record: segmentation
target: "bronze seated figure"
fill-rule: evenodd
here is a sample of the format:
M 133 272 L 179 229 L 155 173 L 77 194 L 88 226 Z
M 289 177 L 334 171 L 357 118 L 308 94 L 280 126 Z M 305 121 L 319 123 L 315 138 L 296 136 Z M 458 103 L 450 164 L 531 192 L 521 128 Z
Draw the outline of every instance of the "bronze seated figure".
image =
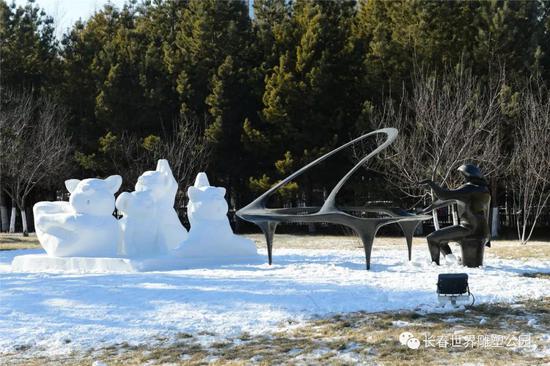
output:
M 483 265 L 484 246 L 490 246 L 491 233 L 490 229 L 491 209 L 491 196 L 487 181 L 477 166 L 470 164 L 465 164 L 458 168 L 466 180 L 465 184 L 454 190 L 445 189 L 430 180 L 421 181 L 420 184 L 427 184 L 433 191 L 438 199 L 423 211 L 424 213 L 456 203 L 458 208 L 459 224 L 437 230 L 430 234 L 427 239 L 432 261 L 439 265 L 441 252 L 445 255 L 452 254 L 448 242 L 458 242 L 462 250 L 462 264 L 468 267 L 478 267 Z

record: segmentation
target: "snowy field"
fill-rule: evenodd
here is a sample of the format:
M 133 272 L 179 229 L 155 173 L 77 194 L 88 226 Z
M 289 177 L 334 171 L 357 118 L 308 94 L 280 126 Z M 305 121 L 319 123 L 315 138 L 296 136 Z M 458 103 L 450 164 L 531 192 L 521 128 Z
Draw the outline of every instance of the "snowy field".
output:
M 530 272 L 550 272 L 550 259 L 503 259 L 487 256 L 484 269 L 468 269 L 451 262 L 438 267 L 431 264 L 426 246 L 416 246 L 413 251 L 413 262 L 407 262 L 405 245 L 374 247 L 371 272 L 365 270 L 363 250 L 347 243 L 342 250 L 274 248 L 274 265 L 230 266 L 215 268 L 129 274 L 47 274 L 15 273 L 10 271 L 10 263 L 14 256 L 42 252 L 34 250 L 0 251 L 0 354 L 22 352 L 37 355 L 59 355 L 126 342 L 133 344 L 152 343 L 158 336 L 169 337 L 184 333 L 193 334 L 206 344 L 246 332 L 255 335 L 295 326 L 306 320 L 339 312 L 414 309 L 424 312 L 441 312 L 435 293 L 437 274 L 443 272 L 467 272 L 470 276 L 470 287 L 478 303 L 497 302 L 512 302 L 522 299 L 550 296 L 550 280 L 523 276 Z

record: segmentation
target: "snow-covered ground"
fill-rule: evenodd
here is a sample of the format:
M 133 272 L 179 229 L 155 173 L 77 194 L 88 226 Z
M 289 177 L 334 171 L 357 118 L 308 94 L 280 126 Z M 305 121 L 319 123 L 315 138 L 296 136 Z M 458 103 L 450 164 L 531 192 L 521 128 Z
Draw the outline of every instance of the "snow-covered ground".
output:
M 157 335 L 169 337 L 178 333 L 190 333 L 207 342 L 248 332 L 253 335 L 281 329 L 311 318 L 337 312 L 418 309 L 422 311 L 440 311 L 435 292 L 438 272 L 467 272 L 470 276 L 470 287 L 478 302 L 512 302 L 519 298 L 538 298 L 550 295 L 550 280 L 521 276 L 527 272 L 550 272 L 550 260 L 506 260 L 487 256 L 484 269 L 467 269 L 452 263 L 438 267 L 429 263 L 427 248 L 414 248 L 413 262 L 407 262 L 405 248 L 374 248 L 371 271 L 365 271 L 362 249 L 350 250 L 274 249 L 274 264 L 226 266 L 215 268 L 129 274 L 44 274 L 11 272 L 10 263 L 14 256 L 42 252 L 37 250 L 0 251 L 0 354 L 24 350 L 33 354 L 56 355 L 125 342 L 136 344 L 154 341 Z

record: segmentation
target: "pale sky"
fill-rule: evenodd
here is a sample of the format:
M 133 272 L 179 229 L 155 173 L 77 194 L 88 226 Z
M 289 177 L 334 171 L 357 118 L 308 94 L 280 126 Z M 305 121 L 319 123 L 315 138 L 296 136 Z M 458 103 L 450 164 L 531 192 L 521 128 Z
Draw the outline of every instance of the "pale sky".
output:
M 105 0 L 36 0 L 34 4 L 44 9 L 48 15 L 53 16 L 55 21 L 57 38 L 61 39 L 62 34 L 76 22 L 80 17 L 84 20 L 94 13 L 97 10 L 101 9 L 103 5 L 109 2 L 119 8 L 125 3 L 125 0 L 113 0 L 109 1 Z M 23 6 L 28 2 L 25 0 L 14 0 L 17 5 Z M 12 2 L 12 0 L 7 0 L 8 4 Z

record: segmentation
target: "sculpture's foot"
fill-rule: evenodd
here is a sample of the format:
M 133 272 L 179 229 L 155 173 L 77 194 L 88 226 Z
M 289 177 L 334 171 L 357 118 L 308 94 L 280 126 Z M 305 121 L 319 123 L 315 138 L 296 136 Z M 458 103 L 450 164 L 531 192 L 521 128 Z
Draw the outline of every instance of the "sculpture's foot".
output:
M 485 243 L 480 239 L 470 239 L 468 240 L 464 240 L 460 242 L 462 250 L 462 265 L 469 267 L 479 267 L 483 265 L 483 259 Z
M 428 241 L 428 244 L 432 262 L 434 262 L 438 265 L 440 265 L 440 256 L 441 248 L 439 244 L 437 243 Z

